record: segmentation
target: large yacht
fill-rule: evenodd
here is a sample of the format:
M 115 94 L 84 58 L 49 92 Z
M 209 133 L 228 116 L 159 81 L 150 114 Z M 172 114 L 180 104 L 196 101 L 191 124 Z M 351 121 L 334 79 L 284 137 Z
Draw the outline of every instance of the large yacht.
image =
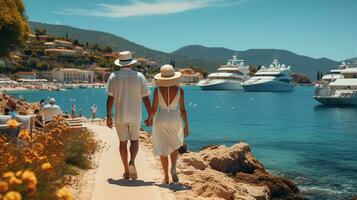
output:
M 276 58 L 269 67 L 261 67 L 261 69 L 255 73 L 253 77 L 243 83 L 243 87 L 245 91 L 250 92 L 288 92 L 293 91 L 294 87 L 292 83 L 292 79 L 289 74 L 290 70 L 290 66 L 287 66 L 279 63 Z
M 352 106 L 357 106 L 357 65 L 353 65 L 342 63 L 339 70 L 340 72 L 340 77 L 338 78 L 336 77 L 332 79 L 323 79 L 319 83 L 315 85 L 314 98 L 319 102 L 326 105 L 347 106 L 354 105 Z
M 348 68 L 350 65 L 349 63 L 343 62 L 342 62 L 340 66 L 339 64 L 339 69 L 334 69 L 330 70 L 330 72 L 322 77 L 322 81 L 329 82 L 333 81 L 337 79 L 342 78 L 341 70 Z
M 241 90 L 243 89 L 241 84 L 249 78 L 249 66 L 244 65 L 244 60 L 238 59 L 236 55 L 232 59 L 228 61 L 226 65 L 223 65 L 218 68 L 218 72 L 212 73 L 209 74 L 207 78 L 199 82 L 197 85 L 198 86 L 205 90 Z

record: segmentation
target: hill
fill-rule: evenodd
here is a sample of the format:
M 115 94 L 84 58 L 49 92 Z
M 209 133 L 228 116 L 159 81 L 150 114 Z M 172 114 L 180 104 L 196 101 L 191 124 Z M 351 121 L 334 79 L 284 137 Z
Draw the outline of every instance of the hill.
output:
M 136 56 L 141 56 L 145 58 L 156 62 L 160 65 L 166 64 L 173 60 L 175 61 L 176 65 L 180 67 L 184 67 L 190 65 L 209 69 L 217 66 L 218 63 L 216 63 L 213 61 L 209 61 L 196 59 L 192 59 L 184 56 L 177 55 L 173 55 L 168 53 L 157 51 L 135 43 L 118 36 L 111 34 L 103 32 L 90 30 L 86 30 L 63 25 L 54 25 L 42 23 L 34 22 L 29 22 L 30 28 L 34 32 L 35 28 L 46 29 L 47 34 L 52 35 L 58 37 L 65 37 L 67 34 L 70 39 L 77 39 L 80 43 L 84 44 L 88 42 L 90 46 L 91 45 L 97 44 L 101 46 L 109 46 L 115 51 L 130 50 L 134 52 Z
M 315 80 L 317 70 L 327 73 L 331 69 L 336 68 L 339 62 L 325 58 L 321 58 L 317 59 L 309 57 L 296 54 L 292 52 L 286 50 L 270 49 L 251 49 L 244 51 L 237 51 L 229 49 L 215 47 L 211 48 L 198 45 L 189 45 L 191 46 L 186 46 L 175 51 L 171 54 L 189 57 L 192 59 L 201 59 L 210 60 L 214 62 L 223 63 L 228 59 L 232 57 L 232 55 L 237 54 L 239 58 L 244 59 L 248 65 L 256 65 L 254 66 L 262 65 L 269 66 L 273 59 L 279 59 L 280 62 L 291 66 L 293 71 L 299 73 L 303 73 L 307 75 L 310 79 Z

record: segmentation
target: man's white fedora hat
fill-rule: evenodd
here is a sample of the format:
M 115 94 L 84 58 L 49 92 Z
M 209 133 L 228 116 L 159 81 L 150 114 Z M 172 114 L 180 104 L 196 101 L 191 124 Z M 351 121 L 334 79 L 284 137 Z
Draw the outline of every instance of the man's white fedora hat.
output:
M 182 76 L 181 72 L 175 72 L 175 70 L 172 65 L 166 64 L 167 65 L 163 65 L 160 69 L 160 73 L 154 76 L 155 82 L 155 83 L 157 86 L 166 87 L 179 85 L 181 81 L 181 76 Z
M 121 67 L 134 65 L 135 64 L 137 63 L 137 60 L 133 59 L 132 53 L 129 51 L 124 51 L 119 53 L 119 59 L 115 60 L 114 64 Z

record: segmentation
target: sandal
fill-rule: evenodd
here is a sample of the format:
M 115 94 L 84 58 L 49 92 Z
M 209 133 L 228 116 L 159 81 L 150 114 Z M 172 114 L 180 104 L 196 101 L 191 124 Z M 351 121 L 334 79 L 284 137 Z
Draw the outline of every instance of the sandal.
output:
M 129 176 L 132 180 L 136 180 L 138 177 L 136 169 L 133 161 L 130 161 L 129 164 Z

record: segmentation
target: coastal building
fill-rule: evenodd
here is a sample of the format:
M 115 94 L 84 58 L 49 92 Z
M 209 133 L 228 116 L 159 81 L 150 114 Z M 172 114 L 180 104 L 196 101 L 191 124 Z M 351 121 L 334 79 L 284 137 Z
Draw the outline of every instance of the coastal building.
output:
M 58 47 L 56 48 L 61 47 L 68 48 L 72 48 L 73 46 L 72 42 L 67 41 L 63 40 L 54 40 L 53 42 L 55 47 Z
M 52 76 L 52 79 L 54 79 L 57 81 L 65 83 L 93 83 L 94 81 L 94 71 L 90 71 L 72 68 L 65 68 L 63 69 L 55 69 L 51 72 Z
M 45 49 L 45 54 L 48 55 L 53 55 L 57 57 L 57 60 L 65 61 L 69 61 L 70 62 L 75 60 L 76 58 L 77 60 L 78 52 L 73 50 L 65 49 L 53 48 L 55 49 Z
M 110 75 L 110 69 L 108 68 L 97 67 L 94 69 L 95 75 L 95 82 L 107 82 L 108 79 Z
M 45 42 L 44 45 L 47 49 L 51 49 L 56 47 L 55 46 L 54 42 Z
M 36 73 L 34 72 L 18 72 L 14 74 L 16 75 L 18 79 L 36 79 Z
M 196 73 L 193 69 L 189 68 L 185 68 L 183 69 L 179 69 L 178 71 L 182 73 L 182 75 L 181 82 L 184 83 L 196 83 L 203 79 L 203 75 L 201 73 L 197 72 Z

